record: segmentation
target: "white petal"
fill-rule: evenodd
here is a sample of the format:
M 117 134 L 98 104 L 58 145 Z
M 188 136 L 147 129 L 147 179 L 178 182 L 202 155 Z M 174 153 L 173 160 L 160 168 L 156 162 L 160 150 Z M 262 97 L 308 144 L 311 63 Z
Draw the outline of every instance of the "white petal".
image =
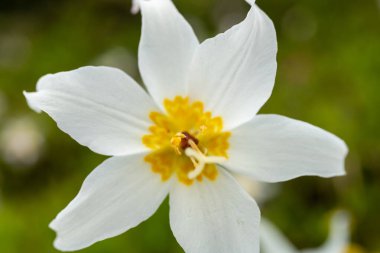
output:
M 304 122 L 277 115 L 258 115 L 251 121 L 233 130 L 230 140 L 229 158 L 223 165 L 234 171 L 249 175 L 259 180 L 271 182 L 285 181 L 297 177 L 305 175 L 314 175 L 324 177 L 331 177 L 345 174 L 344 167 L 344 162 L 347 152 L 347 148 L 344 142 L 336 136 L 321 129 Z
M 57 123 L 60 129 L 67 133 L 81 144 L 87 146 L 95 152 L 106 155 L 123 155 L 142 152 L 147 149 L 142 143 L 141 138 L 146 132 L 150 125 L 149 112 L 157 109 L 153 101 L 133 79 L 123 72 L 117 69 L 108 67 L 84 67 L 76 70 L 47 75 L 38 80 L 37 92 L 25 94 L 29 104 L 34 110 L 47 112 Z
M 272 21 L 255 5 L 253 5 L 245 20 L 239 24 L 233 27 L 226 32 L 204 42 L 199 46 L 194 57 L 189 79 L 189 96 L 195 100 L 205 101 L 206 109 L 212 111 L 214 115 L 222 115 L 227 129 L 235 127 L 251 119 L 258 111 L 271 95 L 274 83 L 276 70 L 276 62 L 277 44 L 275 30 Z
M 180 183 L 170 192 L 170 224 L 173 232 L 176 238 L 179 243 L 187 253 L 247 253 L 259 253 L 259 228 L 260 212 L 254 200 L 237 184 L 235 180 L 222 169 L 220 168 L 218 178 L 214 181 L 205 180 L 202 182 L 197 182 L 193 185 L 189 187 Z
M 251 177 L 250 177 L 240 174 L 235 173 L 233 175 L 237 181 L 256 201 L 259 205 L 260 205 L 272 198 L 279 192 L 280 186 L 281 185 L 277 184 L 268 183 L 256 180 Z
M 147 1 L 141 0 L 140 3 L 142 15 L 142 34 L 139 49 L 139 66 L 142 77 L 150 93 L 158 104 L 162 107 L 162 103 L 165 98 L 172 98 L 178 95 L 186 95 L 186 83 L 185 79 L 193 56 L 194 51 L 198 45 L 198 41 L 191 27 L 177 10 L 171 0 L 157 0 Z
M 260 244 L 261 248 L 263 251 L 263 253 L 297 253 L 298 251 L 278 229 L 266 219 L 262 218 L 261 220 L 260 227 Z
M 333 216 L 330 227 L 330 231 L 328 240 L 320 248 L 316 249 L 303 250 L 302 253 L 341 253 L 345 250 L 349 243 L 349 236 L 350 238 L 349 229 L 349 215 L 343 211 L 339 211 Z
M 51 223 L 50 227 L 57 232 L 57 237 L 54 244 L 57 249 L 68 251 L 78 250 L 89 246 L 98 241 L 121 234 L 129 229 L 134 227 L 151 216 L 157 209 L 167 195 L 169 189 L 170 183 L 164 183 L 159 176 L 153 173 L 149 167 L 143 160 L 143 155 L 139 154 L 123 157 L 114 157 L 107 160 L 93 171 L 85 180 L 79 193 L 75 198 Z

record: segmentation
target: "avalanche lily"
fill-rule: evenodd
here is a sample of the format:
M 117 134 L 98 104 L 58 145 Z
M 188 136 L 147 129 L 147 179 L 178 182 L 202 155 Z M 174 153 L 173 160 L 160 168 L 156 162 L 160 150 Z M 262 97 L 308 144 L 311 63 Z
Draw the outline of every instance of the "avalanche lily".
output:
M 277 252 L 286 253 L 363 253 L 363 251 L 357 246 L 349 244 L 349 215 L 343 211 L 339 211 L 332 217 L 330 227 L 330 231 L 329 236 L 327 240 L 323 245 L 318 248 L 313 249 L 297 250 L 277 228 L 267 220 L 262 219 L 260 227 L 261 228 L 260 235 L 261 248 L 263 249 L 263 253 L 279 253 Z
M 274 26 L 270 19 L 250 0 L 251 8 L 245 20 L 218 36 L 199 43 L 191 27 L 180 14 L 170 0 L 137 1 L 142 13 L 142 33 L 139 49 L 139 68 L 149 95 L 130 77 L 118 69 L 107 67 L 84 67 L 72 71 L 46 75 L 38 81 L 37 92 L 25 93 L 28 103 L 34 110 L 47 112 L 57 123 L 59 128 L 70 135 L 81 144 L 100 154 L 112 156 L 95 169 L 86 179 L 78 195 L 51 223 L 50 227 L 58 233 L 54 246 L 60 250 L 71 251 L 87 247 L 98 241 L 121 234 L 150 217 L 157 209 L 169 193 L 170 196 L 170 225 L 177 240 L 186 252 L 195 253 L 259 252 L 259 228 L 260 212 L 254 200 L 241 188 L 227 171 L 239 172 L 263 181 L 278 182 L 305 175 L 328 177 L 344 174 L 344 159 L 348 149 L 343 141 L 328 132 L 303 122 L 276 115 L 255 115 L 271 95 L 275 79 L 277 44 Z

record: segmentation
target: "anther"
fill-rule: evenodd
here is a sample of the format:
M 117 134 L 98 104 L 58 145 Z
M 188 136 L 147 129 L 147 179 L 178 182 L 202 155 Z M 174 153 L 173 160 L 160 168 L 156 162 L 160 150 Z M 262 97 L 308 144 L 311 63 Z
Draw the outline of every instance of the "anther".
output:
M 201 133 L 204 133 L 206 131 L 207 127 L 205 125 L 201 125 L 200 128 Z
M 197 144 L 198 146 L 199 140 L 187 132 L 185 131 L 181 132 L 180 132 L 173 136 L 170 141 L 177 154 L 181 155 L 181 150 L 184 150 L 190 147 L 195 148 L 193 149 L 198 149 Z
M 171 138 L 170 142 L 172 146 L 175 150 L 178 155 L 181 155 L 181 151 L 180 150 L 182 139 L 186 137 L 185 135 L 181 133 L 177 133 L 176 135 Z

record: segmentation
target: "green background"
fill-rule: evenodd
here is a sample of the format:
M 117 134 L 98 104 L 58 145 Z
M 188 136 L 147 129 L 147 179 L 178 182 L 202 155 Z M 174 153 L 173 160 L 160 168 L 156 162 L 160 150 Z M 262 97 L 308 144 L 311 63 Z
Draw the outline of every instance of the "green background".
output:
M 260 112 L 280 114 L 312 123 L 336 134 L 347 142 L 350 152 L 346 162 L 347 176 L 331 179 L 304 177 L 282 183 L 273 197 L 260 205 L 263 214 L 277 224 L 298 247 L 314 247 L 322 243 L 327 235 L 329 218 L 334 210 L 340 208 L 349 210 L 353 217 L 352 240 L 371 253 L 380 250 L 380 50 L 380 1 L 374 0 L 292 0 L 286 1 L 262 0 L 257 3 L 273 20 L 277 31 L 279 48 L 277 80 L 272 97 Z M 55 122 L 45 114 L 36 114 L 29 109 L 22 94 L 23 90 L 34 91 L 37 79 L 45 74 L 74 69 L 84 65 L 112 65 L 123 69 L 136 79 L 140 80 L 136 64 L 141 24 L 140 15 L 130 15 L 130 2 L 122 0 L 70 0 L 66 1 L 28 0 L 0 0 L 0 132 L 3 140 L 0 145 L 0 253 L 26 252 L 31 253 L 56 252 L 52 245 L 55 235 L 47 226 L 55 216 L 77 193 L 85 176 L 105 158 L 81 146 L 57 128 Z M 99 243 L 80 252 L 183 252 L 170 231 L 167 200 L 154 216 L 139 226 L 119 236 Z M 173 0 L 178 8 L 193 26 L 201 41 L 226 29 L 244 18 L 249 6 L 242 0 Z M 7 139 L 16 138 L 16 147 L 24 145 L 22 137 L 5 137 L 5 132 L 15 128 L 11 123 L 21 119 L 22 124 L 34 134 L 37 143 L 31 152 L 35 159 L 27 160 L 22 155 L 13 159 L 9 158 Z

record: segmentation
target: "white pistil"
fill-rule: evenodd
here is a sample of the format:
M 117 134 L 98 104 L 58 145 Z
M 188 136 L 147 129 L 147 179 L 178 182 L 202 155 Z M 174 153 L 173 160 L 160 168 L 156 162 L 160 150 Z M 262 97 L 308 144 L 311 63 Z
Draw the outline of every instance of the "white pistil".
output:
M 197 162 L 195 168 L 195 169 L 188 173 L 188 178 L 190 179 L 194 179 L 201 174 L 206 164 L 213 164 L 222 162 L 226 160 L 226 158 L 217 156 L 207 156 L 198 150 L 194 150 L 193 148 L 188 148 L 185 150 L 185 154 L 191 159 L 195 159 Z

